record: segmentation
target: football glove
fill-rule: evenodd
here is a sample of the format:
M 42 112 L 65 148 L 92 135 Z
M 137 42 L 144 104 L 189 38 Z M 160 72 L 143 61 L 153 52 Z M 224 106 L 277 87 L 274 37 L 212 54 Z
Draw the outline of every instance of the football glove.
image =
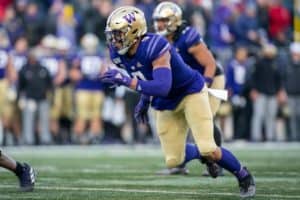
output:
M 138 123 L 147 123 L 149 120 L 148 115 L 148 111 L 150 104 L 150 97 L 146 95 L 141 95 L 141 97 L 138 103 L 135 108 L 134 115 L 135 119 L 137 122 Z
M 100 77 L 100 78 L 102 82 L 114 85 L 119 85 L 117 86 L 123 85 L 127 87 L 131 87 L 130 86 L 132 79 L 128 76 L 124 74 L 118 70 L 114 69 L 111 69 L 106 72 L 105 72 L 103 76 Z

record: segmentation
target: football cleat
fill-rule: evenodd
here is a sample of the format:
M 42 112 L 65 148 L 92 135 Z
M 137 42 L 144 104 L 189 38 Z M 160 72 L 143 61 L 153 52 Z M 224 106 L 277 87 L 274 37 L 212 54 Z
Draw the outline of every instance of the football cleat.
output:
M 22 164 L 22 171 L 18 177 L 20 185 L 20 190 L 24 192 L 26 192 L 33 191 L 35 182 L 35 177 L 36 175 L 34 169 L 26 163 Z
M 211 161 L 207 161 L 205 162 L 208 174 L 213 178 L 217 178 L 219 174 L 221 169 L 217 163 Z
M 255 183 L 254 178 L 248 170 L 244 166 L 244 171 L 245 169 L 248 173 L 248 175 L 239 181 L 240 192 L 240 196 L 241 198 L 245 198 L 254 197 L 256 192 L 256 187 Z
M 219 167 L 217 176 L 219 177 L 220 176 L 224 176 L 224 173 L 223 168 L 221 168 L 218 164 L 218 169 Z M 209 177 L 207 176 L 211 176 L 211 175 L 208 170 L 209 169 L 207 169 L 203 171 L 202 176 Z
M 159 171 L 155 174 L 160 175 L 187 175 L 189 174 L 189 170 L 187 168 L 183 167 L 175 167 L 177 168 L 164 169 L 160 171 Z

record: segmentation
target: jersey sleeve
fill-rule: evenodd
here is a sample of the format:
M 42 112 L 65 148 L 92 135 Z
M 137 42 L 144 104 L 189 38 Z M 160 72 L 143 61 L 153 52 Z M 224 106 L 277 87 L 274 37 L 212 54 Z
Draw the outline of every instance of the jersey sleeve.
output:
M 171 46 L 167 40 L 163 37 L 158 35 L 156 35 L 150 39 L 146 48 L 146 56 L 148 61 L 151 62 L 155 60 L 165 53 L 166 52 L 170 50 Z
M 203 38 L 201 36 L 197 31 L 195 28 L 191 27 L 190 27 L 185 34 L 185 43 L 187 47 L 190 47 L 199 43 L 203 42 Z

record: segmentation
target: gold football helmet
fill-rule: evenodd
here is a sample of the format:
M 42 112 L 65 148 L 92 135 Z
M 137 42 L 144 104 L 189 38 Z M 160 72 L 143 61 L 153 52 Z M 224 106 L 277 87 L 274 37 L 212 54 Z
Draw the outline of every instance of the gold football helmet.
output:
M 176 4 L 172 2 L 163 2 L 159 4 L 158 4 L 154 11 L 153 15 L 154 25 L 155 30 L 157 34 L 163 35 L 165 36 L 176 31 L 178 27 L 182 24 L 182 11 L 180 7 Z M 163 26 L 159 25 L 163 22 Z
M 113 11 L 108 18 L 105 30 L 107 41 L 112 47 L 116 48 L 119 54 L 124 55 L 132 45 L 136 42 L 138 38 L 145 34 L 147 31 L 147 27 L 145 18 L 143 12 L 139 9 L 135 7 L 131 6 L 123 6 Z

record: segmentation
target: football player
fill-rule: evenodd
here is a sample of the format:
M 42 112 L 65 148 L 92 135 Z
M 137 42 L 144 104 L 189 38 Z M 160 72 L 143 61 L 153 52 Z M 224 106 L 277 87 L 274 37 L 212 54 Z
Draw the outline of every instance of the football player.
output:
M 17 39 L 13 50 L 10 51 L 9 56 L 9 76 L 10 84 L 8 92 L 8 99 L 7 104 L 4 109 L 6 110 L 5 112 L 5 116 L 7 124 L 7 128 L 8 128 L 12 129 L 14 134 L 15 134 L 16 143 L 18 144 L 20 143 L 21 135 L 21 124 L 20 126 L 21 120 L 21 115 L 17 100 L 17 88 L 18 74 L 22 67 L 27 63 L 28 53 L 28 42 L 26 38 L 22 37 L 21 37 Z
M 0 31 L 0 95 L 0 119 L 2 122 L 4 130 L 4 136 L 6 136 L 6 130 L 8 127 L 8 122 L 6 114 L 7 114 L 5 109 L 7 101 L 8 81 L 9 64 L 9 60 L 10 42 L 8 35 L 5 29 L 1 28 Z
M 42 40 L 42 46 L 44 51 L 44 55 L 39 58 L 40 62 L 43 66 L 47 68 L 50 73 L 54 87 L 53 97 L 51 98 L 52 102 L 51 106 L 50 123 L 50 127 L 51 133 L 55 142 L 57 142 L 60 137 L 59 132 L 60 128 L 59 123 L 59 118 L 63 109 L 63 91 L 62 87 L 67 75 L 66 64 L 65 60 L 57 54 L 56 50 L 57 46 L 57 38 L 52 35 L 46 35 Z
M 147 33 L 146 21 L 142 11 L 132 6 L 124 6 L 113 11 L 108 18 L 105 32 L 110 52 L 110 56 L 113 63 L 127 71 L 130 76 L 116 69 L 108 69 L 101 77 L 102 81 L 114 85 L 123 85 L 137 91 L 142 94 L 141 99 L 136 108 L 136 117 L 142 121 L 147 120 L 145 118 L 150 101 L 152 106 L 155 110 L 157 131 L 165 157 L 165 161 L 168 168 L 172 168 L 184 165 L 191 160 L 204 158 L 209 161 L 215 162 L 235 175 L 239 183 L 241 197 L 251 197 L 255 195 L 255 188 L 254 178 L 246 168 L 242 167 L 240 163 L 231 152 L 222 147 L 218 147 L 215 143 L 213 135 L 213 116 L 210 108 L 207 88 L 202 75 L 189 67 L 180 56 L 164 37 L 156 34 Z M 192 144 L 186 144 L 187 128 L 191 129 L 196 145 Z
M 33 168 L 26 163 L 21 164 L 2 152 L 0 148 L 0 166 L 11 171 L 11 172 L 15 173 L 19 180 L 20 187 L 21 191 L 27 192 L 32 191 L 33 191 L 35 182 L 35 173 Z
M 88 33 L 83 36 L 81 40 L 82 51 L 73 62 L 73 66 L 70 72 L 70 76 L 72 80 L 76 82 L 75 89 L 75 101 L 76 117 L 74 127 L 74 132 L 73 139 L 75 143 L 85 144 L 86 143 L 92 143 L 96 144 L 99 143 L 103 135 L 102 128 L 101 109 L 104 101 L 104 97 L 103 86 L 99 78 L 104 69 L 104 59 L 102 55 L 98 52 L 99 40 L 94 34 Z M 88 135 L 84 135 L 85 127 L 88 122 L 90 126 Z
M 68 76 L 72 66 L 72 62 L 76 56 L 75 52 L 73 51 L 71 42 L 66 38 L 60 36 L 57 40 L 57 44 L 56 48 L 59 59 L 63 60 L 66 65 L 66 68 L 67 76 L 61 85 L 61 88 L 59 96 L 61 96 L 62 101 L 58 102 L 59 104 L 60 102 L 60 111 L 59 115 L 60 119 L 60 125 L 61 133 L 57 139 L 58 144 L 59 143 L 66 143 L 70 142 L 71 130 L 73 115 L 74 114 L 73 109 L 73 97 L 72 99 L 73 91 L 73 85 L 70 80 L 70 77 Z
M 163 2 L 158 4 L 154 11 L 153 15 L 154 27 L 156 33 L 160 35 L 165 36 L 171 44 L 175 47 L 177 52 L 181 55 L 185 63 L 202 74 L 208 87 L 215 89 L 224 89 L 225 85 L 225 78 L 221 68 L 216 62 L 212 54 L 208 49 L 205 44 L 200 34 L 192 27 L 185 24 L 182 19 L 182 11 L 180 7 L 176 4 L 172 2 Z M 220 105 L 221 100 L 211 95 L 209 95 L 209 103 L 214 117 Z M 221 146 L 221 134 L 219 128 L 214 124 L 214 135 L 215 141 L 218 146 Z M 187 169 L 185 168 L 176 168 L 166 172 L 170 174 L 186 173 Z M 220 167 L 218 175 L 223 175 Z M 209 163 L 207 163 L 207 168 L 211 167 Z M 207 171 L 202 174 L 207 176 Z

